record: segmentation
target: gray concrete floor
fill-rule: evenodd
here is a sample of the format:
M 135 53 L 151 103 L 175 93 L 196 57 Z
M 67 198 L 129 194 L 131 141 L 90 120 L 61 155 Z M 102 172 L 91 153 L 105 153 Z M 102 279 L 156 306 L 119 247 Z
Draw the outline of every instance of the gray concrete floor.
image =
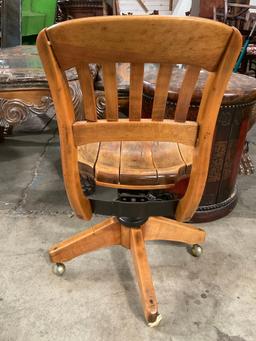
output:
M 103 219 L 97 215 L 91 222 L 84 222 L 73 216 L 68 204 L 63 186 L 60 168 L 58 137 L 51 131 L 35 135 L 18 135 L 8 138 L 0 147 L 0 341 L 69 340 L 119 340 L 218 341 L 256 341 L 256 175 L 239 177 L 239 203 L 233 212 L 222 220 L 199 225 L 207 231 L 207 241 L 204 248 L 204 255 L 199 259 L 193 258 L 187 252 L 185 246 L 164 242 L 150 242 L 147 248 L 159 304 L 159 310 L 163 316 L 162 324 L 153 330 L 145 325 L 136 282 L 129 252 L 121 247 L 113 247 L 82 256 L 68 263 L 64 277 L 60 278 L 53 275 L 47 255 L 47 250 L 49 246 Z M 251 153 L 256 158 L 256 145 L 251 143 Z M 255 141 L 256 132 L 250 138 Z

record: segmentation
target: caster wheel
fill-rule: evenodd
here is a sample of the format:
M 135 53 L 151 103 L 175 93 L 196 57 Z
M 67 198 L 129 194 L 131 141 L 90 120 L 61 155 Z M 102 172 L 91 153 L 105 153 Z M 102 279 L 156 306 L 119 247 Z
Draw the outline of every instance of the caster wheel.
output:
M 160 314 L 158 314 L 156 320 L 153 322 L 148 322 L 148 326 L 152 328 L 158 326 L 160 322 L 162 319 L 162 315 Z
M 58 276 L 62 276 L 64 274 L 65 270 L 65 265 L 62 263 L 56 263 L 55 265 L 54 263 L 52 269 L 54 274 Z
M 203 251 L 202 247 L 200 245 L 196 244 L 194 244 L 191 249 L 191 254 L 195 257 L 200 257 Z

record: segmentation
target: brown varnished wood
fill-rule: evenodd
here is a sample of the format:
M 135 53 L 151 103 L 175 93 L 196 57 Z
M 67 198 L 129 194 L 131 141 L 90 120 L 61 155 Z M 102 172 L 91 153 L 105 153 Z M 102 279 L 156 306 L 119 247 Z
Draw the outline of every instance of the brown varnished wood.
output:
M 80 171 L 81 175 L 87 176 L 88 175 L 94 177 L 94 170 L 96 162 L 98 158 L 98 154 L 100 146 L 100 143 L 93 143 L 87 145 L 79 146 L 77 150 L 78 154 L 78 160 L 80 167 Z
M 152 115 L 152 120 L 160 120 L 160 121 L 164 119 L 165 110 L 166 106 L 166 102 L 168 95 L 169 87 L 172 71 L 172 66 L 169 64 L 161 64 L 158 73 L 155 92 L 153 104 Z
M 45 70 L 55 107 L 59 131 L 61 150 L 61 154 L 62 168 L 65 186 L 68 198 L 71 206 L 78 217 L 85 219 L 90 219 L 92 214 L 90 203 L 82 191 L 78 166 L 77 151 L 74 141 L 72 126 L 75 120 L 75 114 L 69 89 L 66 79 L 57 62 L 45 30 L 44 30 L 39 33 L 37 40 L 37 47 Z
M 112 188 L 124 189 L 135 190 L 150 190 L 167 189 L 171 189 L 175 186 L 174 184 L 170 184 L 152 185 L 136 185 L 118 184 L 109 183 L 105 182 L 101 182 L 96 180 L 96 184 L 99 186 L 107 187 Z
M 101 142 L 97 161 L 95 167 L 95 177 L 98 181 L 105 182 L 115 183 L 119 183 L 119 176 L 120 158 L 121 142 L 117 141 L 115 142 L 111 142 L 109 143 L 105 142 Z
M 115 245 L 120 245 L 121 238 L 120 225 L 116 218 L 109 218 L 98 224 L 80 233 L 79 233 L 60 243 L 53 245 L 49 251 L 51 261 L 55 263 L 59 263 L 67 261 L 86 253 L 91 252 L 100 248 Z
M 200 244 L 204 242 L 205 238 L 205 231 L 198 228 L 194 227 L 190 224 L 185 224 L 177 221 L 162 217 L 150 217 L 142 228 L 144 240 L 166 240 L 186 243 L 191 245 L 196 244 Z
M 85 117 L 86 120 L 95 122 L 97 119 L 96 106 L 94 90 L 93 78 L 92 78 L 88 63 L 87 65 L 84 63 L 76 67 L 78 75 L 83 96 L 83 101 Z
M 186 166 L 178 148 L 177 144 L 172 142 L 153 142 L 152 147 L 152 158 L 156 169 L 157 175 L 157 184 L 175 183 L 176 182 L 186 175 Z
M 120 183 L 128 185 L 157 185 L 157 173 L 153 162 L 152 155 L 152 142 L 127 142 L 123 141 L 122 144 L 121 156 L 120 169 Z
M 155 322 L 158 312 L 158 306 L 154 288 L 152 278 L 151 271 L 148 263 L 142 230 L 138 229 L 131 229 L 130 234 L 130 246 L 134 265 L 137 277 L 144 313 L 146 321 L 151 322 Z
M 121 119 L 116 122 L 108 122 L 102 119 L 97 122 L 85 122 L 81 121 L 73 123 L 73 129 L 74 139 L 77 146 L 100 141 L 108 142 L 115 141 L 136 141 L 134 140 L 143 141 L 170 141 L 181 143 L 194 146 L 197 136 L 198 126 L 196 122 L 188 121 L 184 123 L 174 122 L 173 120 L 155 121 L 148 119 L 144 119 L 139 122 L 131 121 L 125 119 Z
M 195 148 L 193 146 L 189 146 L 182 144 L 178 143 L 177 145 L 179 149 L 180 153 L 181 156 L 186 166 L 186 174 L 190 174 L 191 173 L 191 169 L 192 165 L 194 152 Z
M 188 112 L 194 89 L 196 85 L 200 71 L 200 67 L 196 66 L 188 66 L 178 95 L 178 99 L 175 112 L 175 121 L 180 122 L 185 122 L 187 117 Z
M 130 233 L 131 229 L 126 227 L 122 225 L 121 226 L 121 242 L 120 244 L 124 247 L 128 249 L 130 249 Z
M 84 62 L 90 63 L 93 62 L 100 64 L 111 62 L 146 63 L 154 63 L 186 64 L 197 65 L 210 71 L 215 71 L 219 61 L 232 33 L 232 28 L 213 21 L 209 25 L 209 20 L 198 18 L 187 17 L 153 16 L 114 16 L 101 18 L 99 17 L 78 19 L 74 22 L 67 21 L 47 29 L 48 36 L 53 45 L 58 61 L 63 69 L 67 69 L 75 65 L 80 61 L 82 55 Z M 139 48 L 144 53 L 137 53 Z M 161 49 L 158 42 L 161 41 Z
M 92 176 L 95 180 L 101 184 L 116 184 L 125 186 L 130 189 L 134 186 L 148 186 L 153 189 L 155 185 L 167 185 L 166 188 L 168 188 L 170 184 L 174 184 L 185 177 L 189 177 L 192 162 L 191 151 L 191 147 L 183 145 L 183 156 L 177 143 L 167 142 L 144 142 L 138 141 L 126 142 L 102 142 L 100 145 L 95 143 L 78 147 L 78 158 L 80 165 L 80 170 L 81 174 Z M 184 162 L 184 155 L 188 158 Z M 190 151 L 186 153 L 186 148 Z
M 118 95 L 117 90 L 116 71 L 116 67 L 115 63 L 107 63 L 103 64 L 103 72 L 104 86 L 106 105 L 106 119 L 109 121 L 117 121 L 118 119 Z
M 130 73 L 130 80 L 129 101 L 129 119 L 132 121 L 139 121 L 141 117 L 142 104 L 143 84 L 144 68 L 144 64 L 140 63 L 133 63 L 131 64 Z
M 204 189 L 208 173 L 209 167 L 210 156 L 215 128 L 219 109 L 228 81 L 231 75 L 236 61 L 239 54 L 242 43 L 241 35 L 237 29 L 233 28 L 233 32 L 222 59 L 219 64 L 216 73 L 211 73 L 208 77 L 206 85 L 204 89 L 198 115 L 197 120 L 200 126 L 198 139 L 193 156 L 193 164 L 188 187 L 184 196 L 179 203 L 176 210 L 176 219 L 180 221 L 186 221 L 190 220 L 199 205 Z

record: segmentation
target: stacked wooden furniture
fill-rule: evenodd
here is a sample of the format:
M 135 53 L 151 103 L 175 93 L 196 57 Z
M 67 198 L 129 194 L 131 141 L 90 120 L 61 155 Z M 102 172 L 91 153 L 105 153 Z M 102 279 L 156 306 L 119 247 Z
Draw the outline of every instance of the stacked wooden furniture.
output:
M 89 18 L 59 24 L 40 32 L 37 44 L 48 79 L 56 110 L 60 136 L 62 164 L 65 186 L 70 203 L 78 217 L 89 220 L 98 206 L 103 214 L 108 208 L 115 217 L 107 219 L 101 223 L 52 247 L 50 251 L 51 262 L 56 263 L 55 271 L 63 273 L 64 267 L 61 263 L 88 252 L 112 245 L 120 245 L 131 250 L 138 280 L 145 318 L 150 326 L 158 324 L 160 317 L 145 246 L 145 240 L 169 240 L 192 244 L 204 242 L 205 234 L 201 229 L 183 223 L 192 217 L 200 202 L 206 182 L 209 166 L 212 143 L 219 109 L 226 86 L 241 47 L 241 34 L 234 28 L 204 19 L 151 16 L 137 17 L 133 16 Z M 160 196 L 160 191 L 164 189 L 168 192 L 179 178 L 175 179 L 169 171 L 173 150 L 178 148 L 184 144 L 192 153 L 191 169 L 183 175 L 189 179 L 187 190 L 175 209 L 175 220 L 160 216 L 172 216 L 171 201 Z M 160 68 L 158 74 L 151 118 L 145 119 L 141 117 L 144 73 L 144 63 L 160 63 Z M 118 111 L 118 95 L 116 79 L 116 62 L 126 62 L 131 63 L 129 102 L 129 118 L 120 118 Z M 179 95 L 174 119 L 165 119 L 165 110 L 173 64 L 188 64 Z M 85 114 L 85 121 L 75 122 L 75 114 L 64 71 L 76 66 L 83 94 Z M 93 81 L 87 64 L 92 62 L 103 65 L 103 72 L 106 100 L 106 119 L 97 120 Z M 98 184 L 112 192 L 115 188 L 119 197 L 103 204 L 103 198 L 95 198 L 90 197 L 89 190 L 84 193 L 81 186 L 78 162 L 84 163 L 96 186 L 93 195 L 97 196 Z M 195 122 L 187 119 L 190 102 L 201 68 L 210 71 L 204 90 L 198 114 Z M 160 159 L 154 177 L 143 164 L 152 162 L 153 151 L 162 152 L 166 159 Z M 200 252 L 200 247 L 196 245 L 194 249 L 197 256 Z M 147 202 L 139 200 L 144 198 L 146 193 Z M 127 198 L 131 199 L 127 206 Z M 104 39 L 104 44 L 99 43 Z

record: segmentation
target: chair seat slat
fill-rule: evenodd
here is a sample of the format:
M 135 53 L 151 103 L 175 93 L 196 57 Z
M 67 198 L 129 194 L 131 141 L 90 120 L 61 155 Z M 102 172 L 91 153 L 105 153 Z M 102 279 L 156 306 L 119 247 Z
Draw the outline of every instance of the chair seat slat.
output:
M 200 67 L 196 66 L 188 66 L 183 80 L 181 88 L 179 92 L 177 104 L 175 112 L 175 121 L 180 122 L 185 122 L 186 120 L 190 104 L 194 90 L 195 86 L 197 82 L 200 71 Z
M 152 115 L 152 120 L 162 120 L 164 119 L 166 104 L 168 93 L 169 87 L 172 71 L 172 66 L 169 64 L 160 64 L 160 67 L 158 73 L 155 92 L 153 104 Z

